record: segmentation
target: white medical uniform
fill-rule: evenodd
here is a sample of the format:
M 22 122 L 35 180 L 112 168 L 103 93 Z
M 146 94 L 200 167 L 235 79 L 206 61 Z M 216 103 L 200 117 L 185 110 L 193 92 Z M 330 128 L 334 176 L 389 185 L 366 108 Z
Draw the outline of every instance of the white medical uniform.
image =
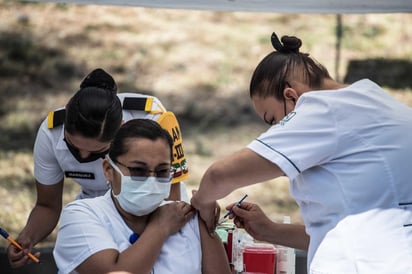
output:
M 64 208 L 61 216 L 61 220 L 55 246 L 53 253 L 59 273 L 76 273 L 75 269 L 90 256 L 100 251 L 108 249 L 114 249 L 121 252 L 130 247 L 129 237 L 133 232 L 122 219 L 113 202 L 109 190 L 105 195 L 96 198 L 77 200 L 70 203 Z M 153 268 L 151 273 L 158 274 L 183 273 L 194 274 L 201 273 L 201 265 L 202 259 L 200 235 L 197 214 L 177 233 L 172 235 L 165 241 L 158 258 Z
M 62 180 L 65 176 L 72 179 L 81 186 L 81 191 L 77 198 L 84 198 L 101 196 L 109 189 L 102 171 L 102 158 L 92 162 L 84 163 L 79 163 L 73 156 L 69 150 L 64 140 L 64 128 L 63 121 L 50 129 L 48 125 L 47 117 L 42 123 L 38 131 L 34 147 L 34 176 L 39 183 L 46 185 L 52 185 L 57 183 Z M 162 104 L 156 97 L 135 93 L 120 93 L 118 95 L 123 107 L 123 120 L 126 121 L 137 118 L 143 118 L 157 121 L 163 112 L 167 112 Z M 182 200 L 188 201 L 188 198 L 185 189 L 183 185 L 181 189 L 182 195 Z M 145 110 L 145 103 L 144 99 L 150 98 L 151 102 L 150 106 L 146 105 L 147 110 Z M 125 97 L 128 103 L 125 107 Z
M 412 273 L 412 138 L 412 109 L 391 97 L 377 85 L 369 80 L 365 79 L 338 90 L 314 91 L 303 94 L 298 100 L 295 110 L 248 145 L 251 150 L 279 166 L 289 178 L 291 195 L 298 202 L 310 241 L 308 256 L 308 265 L 311 273 L 375 273 Z

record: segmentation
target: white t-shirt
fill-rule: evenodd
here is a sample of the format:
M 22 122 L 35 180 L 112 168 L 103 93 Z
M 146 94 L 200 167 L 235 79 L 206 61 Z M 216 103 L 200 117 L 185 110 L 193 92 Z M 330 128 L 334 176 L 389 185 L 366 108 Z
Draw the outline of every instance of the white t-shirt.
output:
M 412 273 L 412 167 L 410 162 L 412 158 L 412 109 L 397 101 L 386 93 L 376 84 L 365 79 L 340 90 L 314 91 L 303 94 L 298 100 L 295 110 L 248 145 L 251 150 L 279 166 L 289 178 L 291 194 L 298 203 L 310 239 L 308 262 L 312 273 Z
M 104 196 L 88 199 L 76 200 L 70 203 L 63 209 L 58 233 L 53 253 L 59 273 L 77 273 L 73 270 L 94 253 L 107 249 L 115 249 L 121 252 L 131 246 L 129 239 L 133 232 L 122 219 L 115 206 L 110 195 L 111 191 L 108 191 Z M 183 273 L 200 274 L 202 257 L 200 235 L 197 214 L 177 233 L 169 237 L 165 242 L 162 248 L 159 256 L 151 272 L 157 274 Z
M 38 131 L 34 147 L 34 176 L 39 183 L 46 185 L 52 185 L 57 183 L 65 177 L 71 178 L 80 185 L 82 190 L 79 194 L 77 198 L 96 197 L 102 195 L 109 189 L 102 171 L 102 159 L 86 163 L 80 163 L 73 157 L 64 140 L 64 125 L 62 124 L 52 128 L 48 128 L 48 119 L 46 118 L 42 123 Z M 157 121 L 162 112 L 167 111 L 162 104 L 156 97 L 135 93 L 120 93 L 118 96 L 124 108 L 124 98 L 152 98 L 151 111 L 123 109 L 123 120 L 126 121 L 137 118 L 143 118 Z M 185 189 L 182 189 L 182 198 L 186 199 Z

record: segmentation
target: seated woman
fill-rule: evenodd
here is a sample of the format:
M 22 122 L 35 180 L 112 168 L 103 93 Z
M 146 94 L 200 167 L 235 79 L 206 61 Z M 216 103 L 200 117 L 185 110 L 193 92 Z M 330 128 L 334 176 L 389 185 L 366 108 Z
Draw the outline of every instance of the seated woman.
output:
M 110 147 L 109 154 L 103 162 L 103 168 L 106 179 L 111 188 L 104 196 L 71 202 L 63 210 L 55 247 L 53 254 L 60 273 L 105 273 L 119 271 L 134 273 L 214 273 L 231 273 L 224 247 L 218 236 L 211 237 L 204 224 L 190 205 L 181 201 L 167 202 L 163 201 L 169 195 L 170 183 L 173 173 L 171 166 L 172 160 L 172 140 L 169 134 L 154 121 L 143 119 L 135 119 L 127 122 L 120 128 Z

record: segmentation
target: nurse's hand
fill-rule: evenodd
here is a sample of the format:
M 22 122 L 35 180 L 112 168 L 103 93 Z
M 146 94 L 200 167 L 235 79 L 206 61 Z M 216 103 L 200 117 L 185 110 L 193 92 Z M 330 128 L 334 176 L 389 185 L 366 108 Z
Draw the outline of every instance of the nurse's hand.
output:
M 161 206 L 154 211 L 150 216 L 149 223 L 151 224 L 155 224 L 155 226 L 162 229 L 167 236 L 177 233 L 189 220 L 193 218 L 196 212 L 193 207 L 189 204 L 185 202 L 181 201 L 176 201 Z
M 21 250 L 14 246 L 10 244 L 7 249 L 8 258 L 11 268 L 18 268 L 30 263 L 34 262 L 25 254 L 27 254 L 32 251 L 33 245 L 29 239 L 24 237 L 20 237 L 15 240 L 22 246 L 23 246 L 24 250 Z M 40 252 L 36 252 L 34 255 L 38 258 L 40 256 Z
M 233 209 L 233 213 L 230 217 L 232 220 L 234 217 L 234 222 L 237 227 L 245 229 L 254 239 L 261 241 L 266 241 L 270 242 L 273 233 L 272 228 L 275 224 L 265 214 L 258 205 L 251 203 L 246 202 L 242 202 L 239 208 L 236 204 L 231 204 L 226 207 L 227 210 Z
M 220 208 L 219 204 L 215 201 L 208 204 L 201 204 L 197 202 L 195 194 L 196 194 L 196 190 L 192 190 L 192 196 L 191 203 L 193 207 L 197 209 L 201 218 L 205 223 L 207 227 L 208 232 L 212 238 L 214 236 L 216 227 L 219 219 L 220 213 Z

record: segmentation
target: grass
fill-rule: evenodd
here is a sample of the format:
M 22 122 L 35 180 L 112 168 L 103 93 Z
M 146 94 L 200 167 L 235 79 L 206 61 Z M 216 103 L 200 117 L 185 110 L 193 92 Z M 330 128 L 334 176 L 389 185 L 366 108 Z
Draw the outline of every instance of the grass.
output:
M 412 14 L 391 14 L 343 15 L 343 33 L 340 66 L 335 72 L 336 15 L 280 14 L 149 9 L 145 8 L 29 3 L 0 0 L 0 189 L 0 225 L 14 237 L 20 232 L 35 201 L 32 148 L 38 126 L 49 110 L 62 106 L 77 89 L 82 78 L 95 67 L 103 67 L 115 77 L 121 91 L 135 91 L 157 95 L 167 108 L 175 112 L 181 123 L 185 149 L 191 170 L 191 177 L 186 183 L 188 190 L 196 189 L 203 173 L 214 160 L 243 147 L 267 127 L 253 113 L 247 93 L 250 76 L 257 62 L 272 49 L 269 39 L 271 33 L 295 35 L 303 39 L 303 51 L 307 51 L 328 68 L 334 77 L 343 79 L 350 61 L 371 58 L 399 59 L 408 61 L 412 60 L 412 39 Z M 239 199 L 243 193 L 249 193 L 249 201 L 258 201 L 272 219 L 281 221 L 283 214 L 292 215 L 292 221 L 301 222 L 296 203 L 289 197 L 287 179 L 281 178 L 266 183 L 239 189 L 220 201 L 222 206 Z M 407 104 L 412 105 L 411 87 L 396 89 L 387 86 L 392 93 Z M 73 200 L 79 188 L 69 180 L 65 186 L 64 203 Z M 51 244 L 55 238 L 55 231 L 43 244 Z M 7 241 L 0 241 L 0 246 L 7 246 Z

